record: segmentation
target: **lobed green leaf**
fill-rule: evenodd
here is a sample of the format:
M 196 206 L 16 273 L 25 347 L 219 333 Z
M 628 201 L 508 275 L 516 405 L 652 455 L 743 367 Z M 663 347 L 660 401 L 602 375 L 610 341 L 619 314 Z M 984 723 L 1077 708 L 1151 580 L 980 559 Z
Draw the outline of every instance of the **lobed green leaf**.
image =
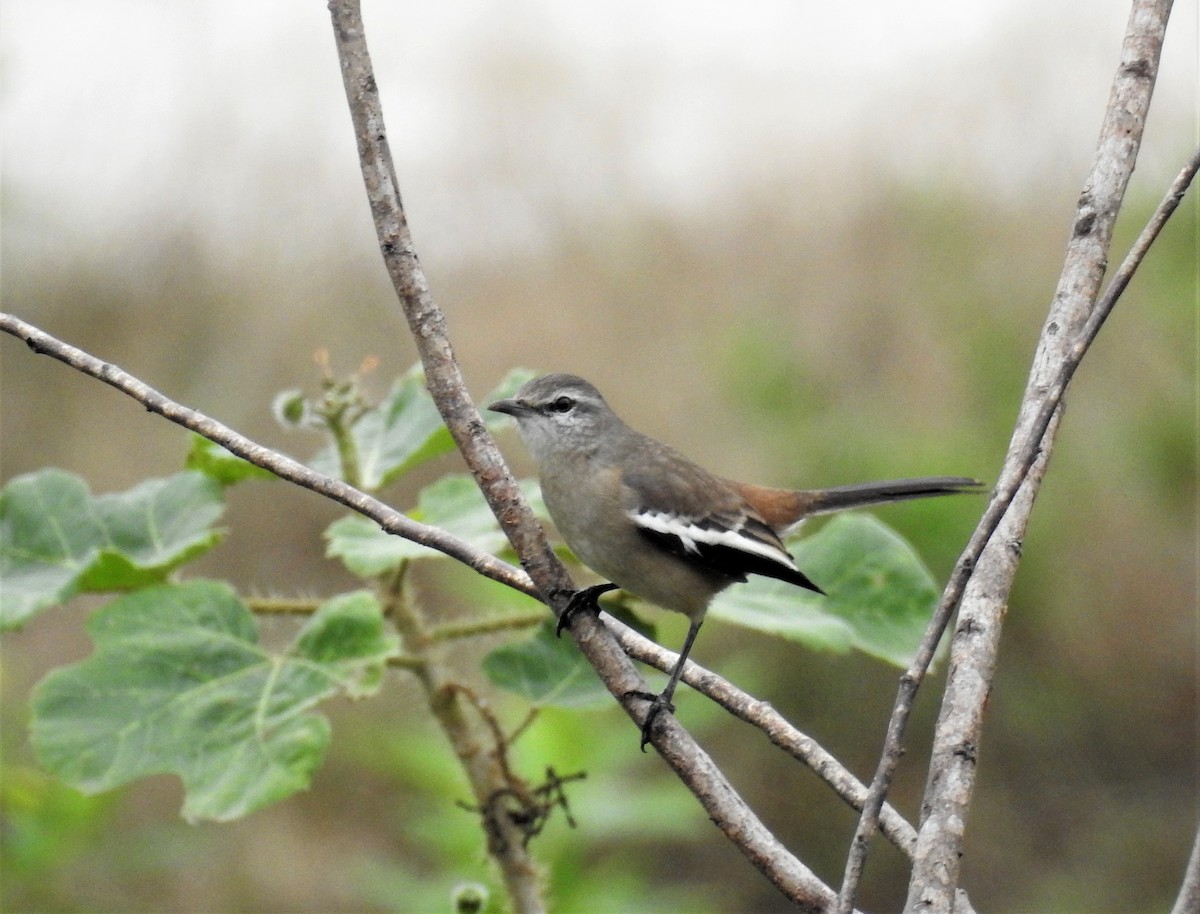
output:
M 123 493 L 92 497 L 83 478 L 52 467 L 13 479 L 0 494 L 0 628 L 18 627 L 44 608 L 64 602 L 77 592 L 126 590 L 163 581 L 176 567 L 215 546 L 221 534 L 212 527 L 224 509 L 219 483 L 202 473 L 185 472 L 163 479 L 149 480 Z
M 798 564 L 827 594 L 822 596 L 782 582 L 757 577 L 722 592 L 713 603 L 709 616 L 799 641 L 815 648 L 839 651 L 856 649 L 901 667 L 909 665 L 938 599 L 938 590 L 932 576 L 912 546 L 897 533 L 869 514 L 852 513 L 833 517 L 817 534 L 788 544 Z
M 587 707 L 610 703 L 610 695 L 572 639 L 568 637 L 559 638 L 554 635 L 555 623 L 553 618 L 538 627 L 532 637 L 519 642 L 498 647 L 485 657 L 482 664 L 483 671 L 494 684 L 519 695 L 536 705 L 551 705 L 565 707 Z
M 323 603 L 287 650 L 277 655 L 261 647 L 252 613 L 225 584 L 197 580 L 182 585 L 161 585 L 120 597 L 92 615 L 87 626 L 96 650 L 89 659 L 51 672 L 34 691 L 31 741 L 41 765 L 84 793 L 97 793 L 151 774 L 176 773 L 187 790 L 183 813 L 189 819 L 231 820 L 306 787 L 323 754 L 330 734 L 327 719 L 309 710 L 319 701 L 339 692 L 357 696 L 376 690 L 387 658 L 398 650 L 395 637 L 386 633 L 380 609 L 371 594 L 357 591 Z

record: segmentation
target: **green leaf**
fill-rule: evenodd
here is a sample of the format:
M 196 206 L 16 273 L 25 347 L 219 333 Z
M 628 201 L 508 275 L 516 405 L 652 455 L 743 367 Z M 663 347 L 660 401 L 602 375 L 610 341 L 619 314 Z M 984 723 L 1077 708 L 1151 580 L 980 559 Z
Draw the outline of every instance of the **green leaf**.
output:
M 374 491 L 423 462 L 454 450 L 454 442 L 425 387 L 425 376 L 418 364 L 403 375 L 379 405 L 366 411 L 353 426 L 350 433 L 357 451 L 360 478 L 359 487 L 367 491 Z M 508 396 L 533 375 L 529 370 L 518 369 L 509 373 L 484 402 Z M 314 456 L 310 465 L 319 472 L 341 477 L 341 465 L 335 448 L 331 445 Z M 490 428 L 498 427 L 507 417 L 487 413 L 484 423 Z
M 444 477 L 421 491 L 418 496 L 418 506 L 408 513 L 413 519 L 446 531 L 483 551 L 495 553 L 507 548 L 508 542 L 477 486 L 469 475 L 453 475 Z M 395 568 L 402 562 L 416 559 L 446 557 L 443 553 L 385 532 L 372 521 L 354 514 L 334 522 L 326 531 L 327 555 L 341 559 L 350 571 L 362 577 L 373 577 Z M 528 480 L 520 483 L 523 494 L 541 517 L 547 516 L 536 481 Z
M 306 787 L 323 756 L 329 736 L 328 721 L 308 709 L 334 693 L 367 694 L 378 686 L 386 658 L 396 652 L 396 639 L 386 633 L 378 604 L 366 591 L 344 595 L 324 603 L 285 652 L 277 655 L 261 648 L 253 615 L 226 585 L 197 581 L 179 585 L 163 585 L 120 597 L 92 615 L 87 626 L 96 648 L 91 658 L 53 672 L 34 690 L 31 740 L 40 764 L 84 793 L 97 793 L 151 774 L 178 773 L 186 789 L 184 816 L 190 820 L 236 818 Z
M 938 591 L 932 576 L 910 544 L 883 523 L 867 514 L 845 514 L 834 518 L 815 535 L 789 544 L 799 566 L 827 593 L 826 597 L 780 582 L 756 577 L 726 590 L 713 603 L 709 616 L 800 641 L 814 648 L 838 651 L 857 649 L 901 667 L 909 664 L 936 604 Z
M 382 611 L 375 597 L 367 590 L 337 596 L 322 605 L 298 635 L 292 652 L 295 656 L 326 667 L 336 675 L 337 685 L 351 697 L 359 698 L 373 695 L 381 684 L 387 658 L 399 654 L 399 639 L 385 630 Z
M 534 635 L 523 641 L 502 646 L 492 651 L 483 660 L 482 669 L 494 684 L 523 697 L 534 704 L 567 707 L 586 707 L 609 703 L 610 695 L 572 639 L 568 637 L 558 638 L 554 634 L 555 622 L 551 620 L 539 626 Z
M 191 448 L 184 463 L 187 469 L 203 473 L 225 486 L 249 479 L 276 479 L 275 475 L 234 454 L 224 447 L 196 433 L 191 433 Z
M 174 568 L 215 546 L 221 535 L 212 527 L 224 508 L 219 484 L 201 473 L 185 472 L 163 479 L 149 480 L 124 493 L 93 497 L 82 478 L 61 470 L 47 469 L 13 479 L 0 496 L 0 628 L 18 627 L 43 608 L 63 602 L 79 591 L 125 590 L 163 581 Z
M 556 620 L 550 618 L 525 640 L 508 644 L 492 651 L 483 661 L 482 668 L 494 684 L 513 692 L 536 704 L 566 707 L 589 707 L 609 705 L 609 694 L 571 638 L 554 636 Z M 623 590 L 603 600 L 603 610 L 651 640 L 657 639 L 656 627 L 633 613 L 628 604 L 631 599 Z M 520 608 L 542 607 L 541 603 L 519 594 Z M 483 584 L 492 590 L 502 589 L 511 595 L 517 592 L 485 579 Z M 493 597 L 479 602 L 494 609 L 500 600 Z

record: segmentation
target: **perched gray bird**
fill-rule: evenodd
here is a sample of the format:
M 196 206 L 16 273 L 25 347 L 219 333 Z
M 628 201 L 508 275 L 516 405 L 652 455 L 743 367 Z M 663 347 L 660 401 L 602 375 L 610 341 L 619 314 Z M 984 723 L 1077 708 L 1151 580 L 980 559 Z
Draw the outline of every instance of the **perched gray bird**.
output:
M 488 409 L 512 416 L 537 466 L 545 503 L 562 536 L 578 558 L 609 582 L 576 592 L 558 622 L 559 633 L 575 610 L 598 607 L 597 596 L 618 587 L 662 608 L 682 613 L 690 619 L 689 631 L 665 689 L 658 695 L 642 692 L 628 693 L 652 702 L 642 725 L 643 752 L 656 717 L 664 710 L 673 712 L 672 696 L 708 606 L 716 594 L 752 573 L 778 579 L 820 593 L 824 592 L 797 567 L 780 536 L 809 516 L 906 499 L 978 491 L 982 483 L 964 477 L 933 477 L 869 483 L 816 490 L 793 491 L 739 483 L 713 475 L 668 446 L 628 427 L 611 409 L 593 384 L 570 374 L 548 374 L 525 383 L 512 398 L 492 402 Z

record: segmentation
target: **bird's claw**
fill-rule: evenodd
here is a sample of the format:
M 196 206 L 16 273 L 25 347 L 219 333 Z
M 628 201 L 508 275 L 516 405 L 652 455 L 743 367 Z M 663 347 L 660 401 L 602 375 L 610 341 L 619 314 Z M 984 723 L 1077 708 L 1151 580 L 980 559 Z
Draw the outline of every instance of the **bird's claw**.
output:
M 573 591 L 566 591 L 558 590 L 553 592 L 552 597 L 565 593 L 570 593 L 568 603 L 558 617 L 555 630 L 556 637 L 561 637 L 561 633 L 569 624 L 572 618 L 579 612 L 585 610 L 589 610 L 599 613 L 598 597 L 616 588 L 616 584 L 604 583 Z
M 654 722 L 663 711 L 673 714 L 675 710 L 673 703 L 662 694 L 655 694 L 640 690 L 631 690 L 624 693 L 624 699 L 637 698 L 650 702 L 650 706 L 647 711 L 641 727 L 641 734 L 640 749 L 644 753 L 651 738 L 651 733 Z

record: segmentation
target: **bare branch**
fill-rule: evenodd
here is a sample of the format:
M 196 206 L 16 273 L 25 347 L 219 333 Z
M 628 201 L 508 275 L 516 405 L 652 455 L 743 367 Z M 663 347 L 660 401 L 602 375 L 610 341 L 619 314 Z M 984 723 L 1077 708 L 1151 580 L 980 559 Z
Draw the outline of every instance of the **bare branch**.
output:
M 425 369 L 427 386 L 450 431 L 502 527 L 544 599 L 560 614 L 573 585 L 518 489 L 468 395 L 449 342 L 444 316 L 434 303 L 418 261 L 403 210 L 357 0 L 329 0 L 336 41 L 368 197 L 385 264 L 402 305 Z M 657 729 L 653 745 L 698 799 L 711 818 L 753 864 L 803 910 L 824 911 L 833 898 L 833 893 L 769 833 L 712 761 L 672 717 Z M 640 726 L 646 704 L 622 698 L 630 691 L 645 690 L 643 681 L 612 635 L 593 614 L 578 614 L 571 626 L 572 635 L 611 693 L 623 702 L 626 713 Z
M 991 503 L 957 564 L 912 665 L 902 679 L 880 762 L 850 850 L 838 910 L 850 910 L 880 807 L 903 752 L 903 733 L 918 689 L 954 609 L 963 604 L 955 645 L 979 639 L 968 679 L 981 687 L 973 699 L 973 725 L 949 739 L 949 700 L 966 672 L 952 655 L 950 677 L 931 766 L 921 833 L 926 842 L 941 841 L 944 846 L 936 855 L 918 844 L 918 859 L 910 884 L 909 909 L 952 911 L 963 829 L 970 797 L 983 705 L 991 679 L 1003 611 L 1019 555 L 1019 545 L 1052 445 L 1066 387 L 1087 350 L 1159 230 L 1178 203 L 1195 170 L 1185 169 L 1110 286 L 1106 299 L 1096 304 L 1114 224 L 1136 157 L 1157 68 L 1171 0 L 1138 0 L 1134 5 L 1094 165 L 1079 202 L 1063 273 L 1042 335 L 1008 455 Z M 933 817 L 935 794 L 949 802 L 950 793 L 941 778 L 954 768 L 965 776 L 946 816 Z M 936 883 L 935 904 L 929 887 Z
M 0 330 L 25 341 L 33 351 L 50 356 L 129 395 L 147 409 L 201 435 L 273 474 L 345 505 L 379 524 L 385 531 L 438 550 L 486 576 L 536 598 L 537 590 L 524 572 L 435 527 L 422 524 L 336 478 L 325 476 L 234 431 L 211 417 L 173 401 L 129 373 L 56 338 L 10 314 L 0 313 Z M 698 664 L 689 661 L 684 678 L 696 690 L 767 733 L 775 743 L 811 767 L 854 807 L 862 804 L 856 797 L 866 789 L 817 743 L 797 731 L 773 709 Z M 611 617 L 607 622 L 627 656 L 665 672 L 672 668 L 677 656 Z M 436 641 L 535 625 L 538 620 L 533 613 L 445 626 L 428 633 Z M 312 614 L 316 602 L 279 599 L 252 600 L 254 611 L 275 614 Z M 889 807 L 885 830 L 896 845 L 910 854 L 916 831 Z
M 1198 829 L 1179 894 L 1170 914 L 1193 914 L 1200 909 L 1200 829 Z
M 385 530 L 447 554 L 486 576 L 534 597 L 539 596 L 531 580 L 520 570 L 440 530 L 419 523 L 340 480 L 320 474 L 237 433 L 204 414 L 177 403 L 121 369 L 60 340 L 10 314 L 0 313 L 0 330 L 25 341 L 36 353 L 49 355 L 87 375 L 108 383 L 150 410 L 221 445 L 280 478 L 330 498 L 375 521 Z M 688 663 L 684 678 L 694 689 L 765 732 L 773 742 L 809 766 L 851 806 L 859 809 L 866 789 L 815 741 L 796 730 L 766 703 L 754 698 L 698 664 Z M 623 651 L 633 658 L 664 672 L 672 669 L 676 656 L 613 618 L 607 621 Z M 438 640 L 536 624 L 536 616 L 528 615 L 439 628 L 427 633 L 431 639 Z M 889 839 L 911 858 L 916 831 L 889 806 L 884 809 L 882 829 Z M 310 614 L 316 606 L 311 601 L 255 600 L 255 612 Z M 412 658 L 403 658 L 392 665 L 413 668 Z
M 467 464 L 530 575 L 542 593 L 571 586 L 564 569 L 556 561 L 530 509 L 524 504 L 516 485 L 469 396 L 449 342 L 444 315 L 434 302 L 418 259 L 402 205 L 358 0 L 330 0 L 329 4 L 336 47 L 353 126 L 364 184 L 384 262 L 398 297 L 423 364 L 428 389 Z M 513 823 L 501 816 L 496 826 L 501 830 L 489 844 L 500 867 L 512 905 L 523 914 L 543 911 L 542 880 Z
M 719 675 L 690 660 L 685 664 L 681 680 L 728 711 L 734 716 L 762 730 L 775 745 L 808 767 L 853 808 L 860 811 L 868 789 L 832 755 L 816 741 L 793 726 L 769 704 L 741 690 Z M 606 617 L 605 622 L 629 657 L 665 672 L 673 668 L 678 655 L 645 638 L 618 619 Z M 899 850 L 911 859 L 916 840 L 916 830 L 890 805 L 884 804 L 881 816 L 881 831 Z
M 1107 317 L 1145 257 L 1151 245 L 1181 201 L 1188 187 L 1200 169 L 1200 149 L 1197 149 L 1177 177 L 1111 281 L 1062 365 L 1060 375 L 1047 390 L 1042 408 L 1030 425 L 1030 435 L 1011 471 L 1002 475 L 985 514 L 955 568 L 913 664 L 903 678 L 885 744 L 885 754 L 880 766 L 883 772 L 885 760 L 890 767 L 885 783 L 877 772 L 873 787 L 882 784 L 882 789 L 877 795 L 872 791 L 871 803 L 886 796 L 891 776 L 903 753 L 901 745 L 904 726 L 915 699 L 916 691 L 951 616 L 963 598 L 963 593 L 981 553 L 1010 507 L 1020 486 L 1029 476 L 1031 468 L 1041 455 L 1041 448 L 1033 443 L 1042 441 L 1051 422 L 1055 419 L 1067 385 Z M 860 823 L 860 833 L 867 834 L 866 826 Z M 856 857 L 861 863 L 863 856 L 861 851 Z
M 1002 478 L 1016 483 L 1012 506 L 981 554 L 964 596 L 952 645 L 945 692 L 934 737 L 915 864 L 905 911 L 952 912 L 966 822 L 973 793 L 983 719 L 998 652 L 1001 629 L 1027 523 L 1054 441 L 1066 388 L 1157 231 L 1152 224 L 1113 283 L 1110 295 L 1097 303 L 1115 223 L 1136 159 L 1154 87 L 1172 0 L 1135 0 L 1093 170 L 1084 187 L 1064 267 L 1038 351 Z M 1167 210 L 1173 209 L 1179 198 L 1168 197 Z M 1186 169 L 1185 188 L 1195 169 Z M 1024 465 L 1031 467 L 1018 484 Z
M 906 912 L 953 911 L 963 833 L 973 787 L 983 710 L 992 678 L 1002 622 L 1026 524 L 1052 448 L 1066 386 L 1128 279 L 1114 285 L 1109 301 L 1096 306 L 1116 218 L 1135 163 L 1156 74 L 1171 0 L 1135 0 L 1094 164 L 1080 198 L 1063 271 L 1039 345 L 1006 461 L 994 497 L 953 574 L 933 619 L 917 662 L 903 678 L 870 798 L 853 840 L 838 908 L 850 909 L 874 824 L 875 808 L 885 795 L 902 751 L 901 742 L 908 714 L 932 652 L 956 606 L 962 601 L 944 700 L 936 734 Z M 1130 275 L 1144 253 L 1144 248 L 1132 263 Z
M 233 453 L 281 478 L 329 498 L 375 521 L 383 530 L 443 553 L 462 562 L 480 574 L 535 597 L 537 592 L 528 576 L 519 569 L 438 528 L 414 521 L 403 513 L 340 480 L 317 472 L 295 460 L 259 444 L 206 415 L 172 400 L 114 364 L 102 360 L 58 339 L 11 314 L 0 313 L 0 330 L 23 340 L 36 353 L 48 355 L 127 394 L 146 408 L 223 446 Z

